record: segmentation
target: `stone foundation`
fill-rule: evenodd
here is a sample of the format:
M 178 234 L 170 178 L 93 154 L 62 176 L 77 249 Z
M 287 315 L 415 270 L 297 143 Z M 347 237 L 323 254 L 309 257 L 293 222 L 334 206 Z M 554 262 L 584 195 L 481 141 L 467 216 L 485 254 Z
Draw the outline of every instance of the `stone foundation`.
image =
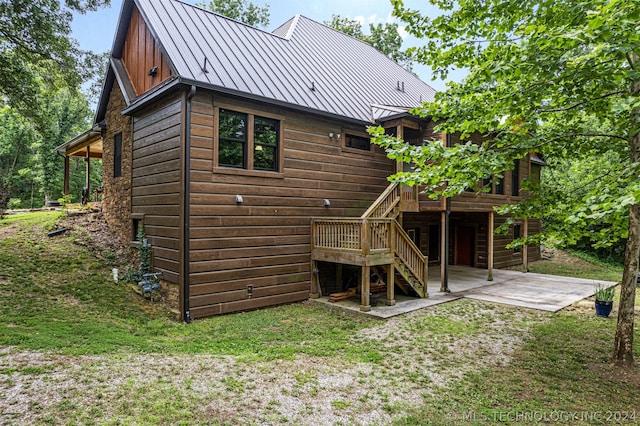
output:
M 121 111 L 127 106 L 117 83 L 115 82 L 110 96 L 105 117 L 107 127 L 103 134 L 103 153 L 102 164 L 103 186 L 103 214 L 112 230 L 125 244 L 133 240 L 133 227 L 131 217 L 131 192 L 132 170 L 132 118 L 122 115 Z M 114 135 L 122 133 L 122 151 L 121 176 L 114 178 Z

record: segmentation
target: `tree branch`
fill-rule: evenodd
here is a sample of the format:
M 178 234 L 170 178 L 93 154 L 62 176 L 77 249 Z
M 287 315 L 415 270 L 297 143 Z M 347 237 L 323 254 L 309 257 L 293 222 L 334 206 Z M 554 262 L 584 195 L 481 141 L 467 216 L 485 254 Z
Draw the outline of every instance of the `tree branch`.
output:
M 563 136 L 568 137 L 573 137 L 577 136 L 582 137 L 596 137 L 611 138 L 621 140 L 626 142 L 629 143 L 629 139 L 619 135 L 603 133 L 570 133 Z
M 604 94 L 598 97 L 580 102 L 574 104 L 567 107 L 562 108 L 550 109 L 539 109 L 538 112 L 543 113 L 561 112 L 565 112 L 576 108 L 594 101 L 606 98 L 612 96 L 620 94 L 627 93 L 627 90 L 617 90 L 619 91 L 609 92 Z

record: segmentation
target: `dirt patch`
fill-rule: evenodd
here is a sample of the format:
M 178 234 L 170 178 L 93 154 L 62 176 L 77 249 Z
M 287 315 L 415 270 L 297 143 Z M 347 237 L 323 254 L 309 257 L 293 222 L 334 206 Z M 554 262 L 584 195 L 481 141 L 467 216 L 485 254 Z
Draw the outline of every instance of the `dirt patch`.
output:
M 616 367 L 609 363 L 588 364 L 588 369 L 596 373 L 605 380 L 615 383 L 626 383 L 634 385 L 640 389 L 640 368 L 637 367 L 629 368 Z
M 119 239 L 110 229 L 101 211 L 81 210 L 76 211 L 70 210 L 63 218 L 58 221 L 57 226 L 59 229 L 68 228 L 67 233 L 74 237 L 74 243 L 86 247 L 98 258 L 105 261 L 110 264 L 132 264 L 135 258 L 135 253 L 130 247 Z

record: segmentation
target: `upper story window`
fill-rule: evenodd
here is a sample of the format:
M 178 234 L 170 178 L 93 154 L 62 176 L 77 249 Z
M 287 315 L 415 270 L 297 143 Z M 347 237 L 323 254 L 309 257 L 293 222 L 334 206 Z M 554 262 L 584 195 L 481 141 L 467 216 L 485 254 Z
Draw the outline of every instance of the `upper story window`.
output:
M 494 192 L 495 194 L 504 195 L 504 176 L 502 175 L 499 175 L 495 176 L 495 183 Z
M 518 160 L 514 160 L 514 167 L 512 171 L 512 195 L 515 196 L 519 196 L 520 186 L 520 169 L 519 171 L 520 161 Z
M 254 169 L 276 171 L 277 167 L 278 142 L 279 138 L 279 123 L 277 120 L 256 116 L 254 119 Z
M 504 193 L 504 182 L 503 175 L 493 175 L 492 178 L 487 178 L 483 179 L 483 187 L 489 187 L 490 189 L 488 193 L 503 195 Z
M 242 168 L 246 168 L 247 134 L 247 127 L 248 115 L 241 113 L 221 109 L 219 116 L 219 165 Z
M 370 151 L 371 147 L 371 139 L 368 137 L 358 136 L 350 134 L 345 134 L 345 146 L 349 148 L 353 148 L 362 150 L 366 151 Z
M 113 176 L 114 178 L 122 176 L 122 134 L 121 132 L 114 135 L 114 163 Z
M 233 111 L 220 108 L 218 118 L 218 165 L 220 166 L 251 170 L 278 171 L 279 166 L 280 124 L 279 120 L 259 116 L 252 114 Z

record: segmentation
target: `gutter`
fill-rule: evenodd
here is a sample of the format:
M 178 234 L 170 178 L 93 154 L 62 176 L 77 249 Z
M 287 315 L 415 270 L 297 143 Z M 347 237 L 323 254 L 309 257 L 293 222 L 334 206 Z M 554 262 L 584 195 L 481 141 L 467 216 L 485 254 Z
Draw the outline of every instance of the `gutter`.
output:
M 183 204 L 184 208 L 183 215 L 184 220 L 183 229 L 183 283 L 184 319 L 187 324 L 191 323 L 190 308 L 189 278 L 190 274 L 189 254 L 190 248 L 190 167 L 190 148 L 191 140 L 190 136 L 191 118 L 192 100 L 196 92 L 196 86 L 192 85 L 186 99 L 185 118 L 185 149 L 184 153 L 185 157 L 184 162 L 184 199 Z

